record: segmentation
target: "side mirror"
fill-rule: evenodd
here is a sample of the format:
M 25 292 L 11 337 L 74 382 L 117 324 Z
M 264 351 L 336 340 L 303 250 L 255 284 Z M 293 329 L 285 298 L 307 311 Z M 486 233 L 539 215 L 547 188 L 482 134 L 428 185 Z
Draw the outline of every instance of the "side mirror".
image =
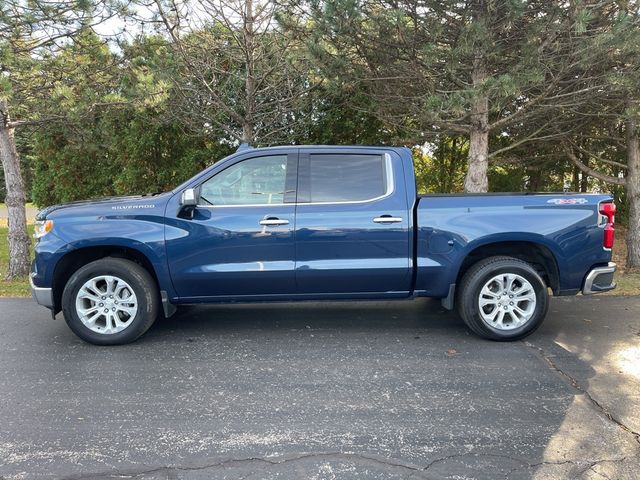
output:
M 192 188 L 188 188 L 181 193 L 180 202 L 179 204 L 180 206 L 178 214 L 180 216 L 187 216 L 192 219 L 193 213 L 198 203 L 198 194 L 196 190 Z
M 190 188 L 183 191 L 181 195 L 180 204 L 181 207 L 193 207 L 197 206 L 197 195 L 195 189 Z

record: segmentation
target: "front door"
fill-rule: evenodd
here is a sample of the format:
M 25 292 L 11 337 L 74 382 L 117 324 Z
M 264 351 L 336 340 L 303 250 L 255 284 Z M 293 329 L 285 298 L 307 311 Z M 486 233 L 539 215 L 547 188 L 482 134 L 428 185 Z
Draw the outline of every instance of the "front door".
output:
M 171 212 L 167 212 L 166 242 L 169 266 L 176 291 L 182 299 L 214 297 L 234 298 L 267 297 L 276 294 L 295 293 L 295 252 L 294 243 L 297 152 L 293 150 L 288 152 L 246 157 L 218 172 L 200 185 L 200 199 L 191 218 L 171 217 Z

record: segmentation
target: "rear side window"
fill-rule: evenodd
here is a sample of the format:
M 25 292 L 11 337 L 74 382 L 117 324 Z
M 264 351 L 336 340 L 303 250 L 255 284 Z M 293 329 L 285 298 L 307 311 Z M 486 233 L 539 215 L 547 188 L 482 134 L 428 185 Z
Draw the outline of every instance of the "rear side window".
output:
M 310 154 L 309 186 L 311 202 L 329 202 L 364 201 L 383 196 L 387 193 L 387 175 L 384 157 L 380 155 L 356 154 Z

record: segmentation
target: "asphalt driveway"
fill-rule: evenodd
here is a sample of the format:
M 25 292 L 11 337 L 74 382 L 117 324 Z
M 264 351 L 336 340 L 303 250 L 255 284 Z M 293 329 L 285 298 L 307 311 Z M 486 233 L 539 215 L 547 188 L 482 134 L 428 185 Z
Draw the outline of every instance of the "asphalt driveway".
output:
M 138 479 L 283 478 L 307 479 L 392 478 L 512 479 L 583 478 L 637 479 L 640 465 L 640 298 L 602 297 L 553 298 L 547 323 L 525 342 L 493 343 L 471 336 L 458 319 L 440 309 L 436 301 L 329 303 L 193 307 L 157 324 L 137 343 L 122 347 L 97 347 L 84 344 L 68 330 L 61 317 L 54 321 L 30 300 L 0 299 L 0 478 L 134 478 Z

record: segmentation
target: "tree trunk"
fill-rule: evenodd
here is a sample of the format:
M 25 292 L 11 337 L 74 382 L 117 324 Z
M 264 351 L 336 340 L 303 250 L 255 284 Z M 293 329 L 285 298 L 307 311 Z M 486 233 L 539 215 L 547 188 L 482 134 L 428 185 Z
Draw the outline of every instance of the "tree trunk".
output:
M 629 203 L 629 217 L 627 237 L 627 247 L 628 251 L 627 262 L 627 267 L 636 269 L 640 267 L 640 135 L 638 129 L 638 121 L 634 118 L 627 120 L 627 166 L 626 191 Z
M 468 156 L 468 170 L 465 178 L 464 187 L 465 192 L 488 192 L 488 179 L 487 175 L 488 167 L 488 150 L 489 146 L 488 115 L 488 96 L 478 92 L 481 85 L 487 78 L 487 73 L 484 59 L 481 55 L 477 55 L 473 63 L 472 79 L 473 85 L 476 90 L 471 106 L 470 142 Z
M 6 197 L 5 201 L 8 209 L 9 268 L 6 278 L 10 279 L 28 274 L 30 267 L 29 245 L 30 241 L 27 231 L 26 222 L 26 211 L 25 207 L 26 197 L 20 169 L 20 163 L 15 143 L 14 129 L 10 124 L 10 119 L 6 100 L 0 98 L 0 161 L 3 167 L 6 189 Z
M 533 167 L 530 171 L 530 176 L 529 174 L 530 180 L 529 191 L 533 192 L 537 192 L 540 190 L 541 180 L 542 182 L 541 175 L 541 168 L 537 167 Z
M 245 5 L 244 31 L 243 33 L 244 39 L 246 71 L 245 84 L 245 93 L 246 97 L 245 104 L 245 112 L 243 126 L 242 142 L 250 144 L 254 143 L 254 138 L 256 101 L 255 94 L 256 87 L 255 72 L 255 46 L 254 15 L 253 0 L 246 0 Z

